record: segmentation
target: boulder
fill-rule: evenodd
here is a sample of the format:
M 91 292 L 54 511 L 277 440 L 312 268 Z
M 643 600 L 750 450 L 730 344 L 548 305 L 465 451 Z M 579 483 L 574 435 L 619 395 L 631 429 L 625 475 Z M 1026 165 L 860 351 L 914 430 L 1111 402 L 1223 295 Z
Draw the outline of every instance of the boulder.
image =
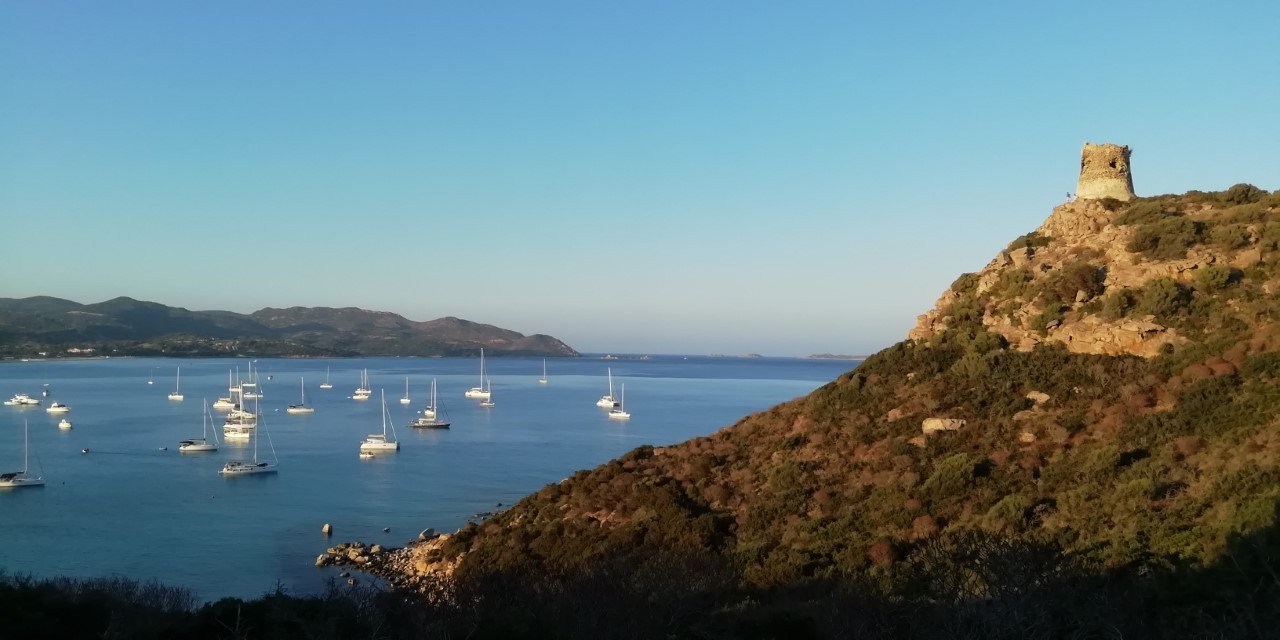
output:
M 325 535 L 332 535 L 332 527 L 330 523 L 325 523 L 322 527 L 322 533 Z
M 428 528 L 419 533 L 418 540 L 421 541 L 426 541 L 435 538 L 437 534 L 434 528 Z
M 1043 392 L 1032 390 L 1025 395 L 1026 398 L 1033 401 L 1037 406 L 1046 402 L 1052 397 Z
M 327 554 L 320 554 L 317 558 L 315 562 L 315 567 L 323 567 L 327 566 L 332 563 L 332 558 Z
M 962 419 L 942 418 L 927 418 L 922 423 L 922 432 L 926 435 L 941 431 L 956 431 L 966 427 L 966 421 Z
M 369 548 L 368 553 L 372 555 L 373 554 L 380 554 L 383 550 L 382 546 L 378 544 L 374 544 Z

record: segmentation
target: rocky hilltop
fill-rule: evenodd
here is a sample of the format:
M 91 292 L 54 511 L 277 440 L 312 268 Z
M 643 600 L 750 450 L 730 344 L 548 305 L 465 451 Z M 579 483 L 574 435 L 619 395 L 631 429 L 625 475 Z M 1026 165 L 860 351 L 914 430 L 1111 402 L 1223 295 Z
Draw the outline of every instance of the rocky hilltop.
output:
M 283 309 L 265 308 L 246 315 L 223 311 L 196 311 L 123 297 L 89 305 L 50 297 L 33 297 L 21 299 L 0 299 L 0 355 L 17 356 L 81 354 L 195 356 L 253 355 L 258 356 L 462 356 L 473 355 L 482 347 L 495 354 L 542 356 L 575 356 L 579 353 L 558 339 L 540 334 L 527 336 L 510 330 L 451 317 L 417 323 L 393 313 L 352 308 L 296 307 Z
M 693 554 L 704 569 L 717 557 L 738 588 L 775 590 L 838 580 L 925 612 L 943 603 L 1004 603 L 1025 614 L 1034 599 L 1037 617 L 1068 608 L 1049 628 L 1078 634 L 1078 621 L 1104 610 L 1088 593 L 1107 593 L 1163 611 L 1144 622 L 1177 633 L 1234 628 L 1225 611 L 1238 604 L 1236 585 L 1271 583 L 1280 553 L 1275 521 L 1280 489 L 1280 205 L 1280 195 L 1242 184 L 1220 192 L 1116 200 L 1085 199 L 1058 206 L 1039 228 L 1017 239 L 978 273 L 961 275 L 906 339 L 807 396 L 750 416 L 711 435 L 668 447 L 645 447 L 546 487 L 485 522 L 393 552 L 394 561 L 379 565 L 402 585 L 438 585 L 441 578 L 489 575 L 600 575 L 600 566 L 639 554 Z M 977 612 L 982 625 L 1015 624 L 1005 637 L 1058 637 L 1055 632 L 1024 633 L 1030 621 Z M 1069 574 L 1080 578 L 1069 591 L 1056 591 Z M 1137 624 L 1117 613 L 1107 625 Z M 1000 635 L 983 625 L 974 638 Z M 1194 613 L 1171 607 L 1191 601 Z
M 1060 344 L 1073 353 L 1152 356 L 1190 340 L 1172 322 L 1157 322 L 1157 308 L 1136 305 L 1139 296 L 1151 297 L 1159 293 L 1145 287 L 1165 286 L 1172 295 L 1210 295 L 1205 286 L 1213 278 L 1230 280 L 1264 265 L 1269 231 L 1265 210 L 1254 200 L 1258 195 L 1245 184 L 1216 201 L 1192 195 L 1182 198 L 1156 197 L 1125 206 L 1109 200 L 1080 200 L 1058 206 L 1038 229 L 1014 241 L 977 274 L 969 274 L 944 294 L 908 335 L 912 340 L 928 340 L 942 334 L 955 318 L 950 312 L 980 312 L 982 325 L 1023 352 L 1045 343 Z M 1280 284 L 1266 277 L 1256 284 L 1261 295 L 1274 295 Z M 967 295 L 980 304 L 979 310 L 955 304 Z

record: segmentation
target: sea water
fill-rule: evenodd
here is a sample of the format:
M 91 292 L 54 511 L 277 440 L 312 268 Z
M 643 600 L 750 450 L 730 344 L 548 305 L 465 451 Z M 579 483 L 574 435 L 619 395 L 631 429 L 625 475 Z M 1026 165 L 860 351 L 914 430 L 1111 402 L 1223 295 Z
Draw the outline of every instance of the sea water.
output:
M 309 359 L 102 359 L 0 363 L 0 395 L 51 393 L 35 408 L 0 407 L 0 471 L 18 470 L 22 464 L 24 422 L 30 433 L 30 470 L 45 477 L 45 487 L 0 490 L 0 571 L 44 577 L 126 577 L 188 588 L 203 600 L 258 596 L 281 588 L 293 594 L 317 593 L 334 572 L 313 567 L 315 557 L 340 540 L 401 546 L 428 526 L 448 533 L 480 514 L 499 510 L 577 470 L 594 467 L 639 446 L 673 444 L 729 426 L 747 414 L 805 394 L 855 366 L 855 362 L 805 359 L 656 356 L 649 359 L 547 359 L 548 383 L 541 385 L 542 359 L 486 359 L 495 407 L 485 409 L 462 393 L 480 384 L 479 359 L 429 358 Z M 214 453 L 178 453 L 178 440 L 201 436 L 203 403 L 228 395 L 228 373 L 247 377 L 251 363 L 263 393 L 256 458 L 279 463 L 279 473 L 225 478 L 217 472 L 227 460 L 254 458 L 254 443 L 222 440 L 222 413 L 211 411 L 221 447 Z M 359 444 L 367 434 L 381 433 L 383 392 L 400 451 L 359 459 Z M 441 416 L 453 422 L 449 430 L 415 430 L 405 426 L 428 402 L 431 379 L 437 380 Z M 624 391 L 629 421 L 612 420 L 594 403 L 607 392 L 611 368 L 615 399 Z M 373 396 L 364 402 L 351 399 L 362 369 L 368 369 Z M 314 414 L 287 415 L 286 406 L 300 402 L 302 382 Z M 44 411 L 54 399 L 72 407 L 69 414 L 52 415 Z M 185 401 L 166 399 L 179 384 Z M 400 404 L 408 376 L 410 405 Z M 69 431 L 56 427 L 64 416 L 74 424 Z M 332 538 L 320 533 L 325 522 L 333 524 Z M 327 371 L 333 389 L 319 389 Z

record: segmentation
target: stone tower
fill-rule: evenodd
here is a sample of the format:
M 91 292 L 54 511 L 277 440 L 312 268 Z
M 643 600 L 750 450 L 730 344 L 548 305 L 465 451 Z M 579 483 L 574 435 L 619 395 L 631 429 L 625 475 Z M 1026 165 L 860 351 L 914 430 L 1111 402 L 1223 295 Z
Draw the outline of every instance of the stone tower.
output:
M 1078 199 L 1095 199 L 1112 198 L 1123 201 L 1128 201 L 1135 197 L 1130 170 L 1130 148 L 1109 143 L 1097 145 L 1086 142 L 1082 149 L 1081 168 L 1076 194 Z

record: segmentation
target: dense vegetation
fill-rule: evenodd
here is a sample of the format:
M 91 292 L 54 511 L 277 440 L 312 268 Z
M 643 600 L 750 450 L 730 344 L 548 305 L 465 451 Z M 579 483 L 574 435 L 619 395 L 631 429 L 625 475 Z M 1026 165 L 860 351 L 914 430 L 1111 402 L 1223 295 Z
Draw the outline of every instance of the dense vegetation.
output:
M 733 562 L 721 554 L 645 549 L 599 557 L 577 570 L 541 572 L 506 571 L 469 574 L 438 585 L 448 597 L 432 599 L 362 586 L 331 585 L 323 595 L 296 598 L 280 590 L 249 601 L 231 598 L 198 606 L 189 591 L 120 579 L 43 581 L 22 577 L 0 578 L 0 608 L 6 638 L 243 639 L 507 639 L 536 638 L 645 640 L 666 638 L 806 640 L 812 638 L 958 638 L 1017 639 L 1103 637 L 1140 640 L 1178 637 L 1255 638 L 1280 627 L 1278 534 L 1272 527 L 1247 536 L 1233 536 L 1222 560 L 1202 568 L 1179 565 L 1140 571 L 1129 568 L 1102 569 L 1050 545 L 982 533 L 921 544 L 890 573 L 881 567 L 842 579 L 815 580 L 770 588 L 746 587 Z

